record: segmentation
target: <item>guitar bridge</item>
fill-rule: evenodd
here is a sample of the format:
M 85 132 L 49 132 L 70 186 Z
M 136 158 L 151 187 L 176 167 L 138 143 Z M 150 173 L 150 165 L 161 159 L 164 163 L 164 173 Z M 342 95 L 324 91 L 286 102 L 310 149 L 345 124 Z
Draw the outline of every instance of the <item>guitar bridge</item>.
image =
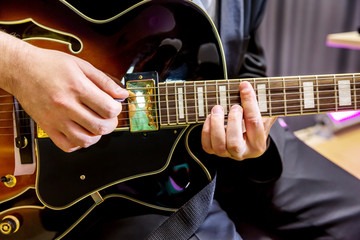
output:
M 128 113 L 130 128 L 130 132 L 141 132 L 156 131 L 159 129 L 157 109 L 156 92 L 157 81 L 158 77 L 156 72 L 147 72 L 145 73 L 134 73 L 125 75 L 126 87 L 129 92 L 129 97 L 127 98 L 128 106 Z

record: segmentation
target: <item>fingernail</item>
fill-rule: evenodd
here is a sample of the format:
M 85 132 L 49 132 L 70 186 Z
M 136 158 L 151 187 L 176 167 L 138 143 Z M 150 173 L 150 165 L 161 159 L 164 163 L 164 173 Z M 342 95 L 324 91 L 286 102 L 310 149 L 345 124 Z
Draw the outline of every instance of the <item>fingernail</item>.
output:
M 236 104 L 237 105 L 233 105 L 230 110 L 233 111 L 240 111 L 241 110 L 241 106 Z
M 212 109 L 211 113 L 214 114 L 223 114 L 224 112 L 222 107 L 220 106 L 214 106 Z
M 244 81 L 241 85 L 241 92 L 243 93 L 247 93 L 245 92 L 249 91 L 250 87 L 250 83 L 245 81 L 245 83 Z

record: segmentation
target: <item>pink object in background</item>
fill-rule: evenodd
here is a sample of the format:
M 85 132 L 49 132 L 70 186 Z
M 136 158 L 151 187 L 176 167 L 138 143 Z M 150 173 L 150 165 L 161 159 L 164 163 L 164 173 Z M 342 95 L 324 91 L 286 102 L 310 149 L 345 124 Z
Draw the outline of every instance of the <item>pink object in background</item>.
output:
M 328 113 L 328 114 L 333 121 L 337 122 L 341 122 L 355 118 L 359 116 L 360 115 L 360 111 L 347 111 L 345 112 L 338 112 Z

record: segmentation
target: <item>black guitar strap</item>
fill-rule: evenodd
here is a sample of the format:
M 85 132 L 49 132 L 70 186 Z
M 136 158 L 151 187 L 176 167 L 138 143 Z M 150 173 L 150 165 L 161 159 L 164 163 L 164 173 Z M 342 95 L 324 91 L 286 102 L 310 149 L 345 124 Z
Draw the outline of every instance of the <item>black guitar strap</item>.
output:
M 174 213 L 149 235 L 148 240 L 182 240 L 189 239 L 197 230 L 201 225 L 207 216 L 213 201 L 214 194 L 216 182 L 216 175 L 213 180 L 197 194 L 193 197 L 178 210 Z

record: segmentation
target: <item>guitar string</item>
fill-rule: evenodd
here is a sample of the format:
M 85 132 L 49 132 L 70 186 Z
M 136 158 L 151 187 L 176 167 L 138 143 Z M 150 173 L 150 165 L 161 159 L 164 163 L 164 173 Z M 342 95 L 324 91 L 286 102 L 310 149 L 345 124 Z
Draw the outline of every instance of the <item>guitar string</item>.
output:
M 293 102 L 298 103 L 304 100 L 304 98 L 298 98 L 300 93 L 286 93 L 286 99 L 283 97 L 285 93 L 275 93 L 268 96 L 272 99 L 265 101 L 270 104 L 275 104 L 279 103 L 281 104 Z M 331 100 L 335 100 L 339 99 L 339 96 L 334 96 L 332 93 L 335 91 L 328 90 L 326 91 L 318 91 L 318 95 L 322 95 L 319 100 L 322 101 Z M 173 105 L 180 100 L 172 99 L 166 101 L 154 101 L 154 103 L 169 103 Z M 235 100 L 240 100 L 240 97 L 232 95 L 226 99 L 228 103 Z M 4 111 L 0 111 L 0 114 L 9 113 L 7 114 L 18 112 L 26 112 L 23 110 L 15 110 L 17 111 L 9 110 Z M 213 97 L 207 97 L 208 102 L 214 102 L 219 99 L 215 96 Z M 147 111 L 143 110 L 127 111 L 126 110 L 122 113 L 133 113 L 139 111 Z M 184 99 L 183 101 L 189 102 L 190 101 L 196 101 L 198 98 L 193 98 L 191 99 Z M 121 104 L 125 107 L 134 104 L 132 103 L 125 102 Z M 330 103 L 322 103 L 318 106 L 330 104 L 335 104 L 335 101 Z M 299 107 L 303 106 L 302 104 L 294 105 L 290 105 L 294 107 Z M 186 106 L 187 109 L 191 108 L 195 108 L 195 106 Z M 314 101 L 317 100 L 318 96 L 314 96 Z M 164 108 L 166 109 L 173 110 L 177 108 Z M 13 105 L 13 103 L 7 103 L 8 106 Z M 280 98 L 275 100 L 276 96 Z M 235 91 L 227 91 L 230 92 L 237 92 Z M 272 108 L 274 109 L 277 107 L 275 106 Z M 237 104 L 240 101 L 236 101 Z M 141 102 L 137 104 L 143 104 Z M 0 121 L 3 120 L 5 119 L 0 119 Z M 2 105 L 3 106 L 6 104 Z
M 289 92 L 285 92 L 294 89 L 298 89 L 300 86 L 289 86 L 291 87 L 285 86 L 287 87 L 277 87 L 265 88 L 262 90 L 269 91 L 270 88 L 270 94 L 268 94 L 270 99 L 274 98 L 278 95 L 284 96 L 284 93 L 288 98 L 292 94 L 297 95 L 302 93 L 300 92 L 294 92 L 296 93 Z M 331 84 L 321 85 L 314 84 L 316 85 L 312 86 L 317 88 L 316 94 L 318 95 L 323 94 L 327 92 L 337 92 L 340 90 L 335 87 L 335 83 Z M 160 99 L 162 95 L 163 96 L 170 97 L 178 95 L 175 93 L 171 94 L 166 94 L 148 95 L 144 95 L 144 97 L 151 97 L 158 96 Z M 342 78 L 347 79 L 350 77 L 352 81 L 354 77 L 354 74 L 350 75 L 344 76 L 339 76 L 336 78 L 333 77 L 328 79 L 334 80 L 336 79 L 338 80 Z M 291 99 L 289 100 L 282 100 L 272 101 L 274 100 L 267 101 L 271 104 L 277 102 L 286 102 L 290 101 L 303 100 L 301 99 Z M 356 85 L 356 83 L 351 82 L 349 88 L 351 87 L 350 91 L 357 91 L 358 89 L 351 86 L 352 85 Z M 321 88 L 327 87 L 331 87 L 331 90 L 323 91 L 325 90 L 318 90 L 319 85 Z M 186 95 L 194 95 L 194 102 L 196 99 L 196 92 L 187 92 Z M 224 91 L 227 93 L 234 92 L 237 94 L 238 90 L 230 90 L 232 89 Z M 299 85 L 299 79 L 291 79 L 291 81 L 295 82 Z M 218 86 L 217 82 L 215 85 L 211 84 L 204 84 L 208 87 L 214 86 Z M 235 84 L 237 85 L 240 83 L 228 82 L 227 86 Z M 206 94 L 217 93 L 216 89 L 215 91 L 207 91 Z M 4 106 L 9 104 L 13 105 L 13 103 L 1 103 L 0 106 Z M 271 90 L 273 91 L 278 90 L 283 91 L 280 93 L 272 93 Z M 169 84 L 165 84 L 164 88 L 169 88 Z M 200 84 L 196 84 L 189 87 L 192 88 Z M 158 86 L 152 89 L 157 89 L 162 88 Z M 284 80 L 279 80 L 278 82 L 284 83 Z M 187 87 L 186 84 L 182 83 L 183 87 Z M 171 83 L 175 88 L 176 84 L 175 83 Z M 163 101 L 157 101 L 160 105 Z M 271 84 L 271 83 L 266 82 L 265 81 L 266 85 Z M 210 97 L 206 99 L 212 100 Z M 0 113 L 4 113 L 4 111 L 0 111 Z M 272 79 L 272 83 L 275 81 Z M 193 83 L 199 83 L 198 81 Z M 192 101 L 191 97 L 189 100 Z M 172 101 L 177 101 L 175 100 L 169 100 Z M 149 89 L 148 87 L 144 89 Z M 6 96 L 11 96 L 10 94 Z M 1 98 L 5 96 L 0 96 Z M 303 80 L 307 78 L 303 78 Z M 317 81 L 318 83 L 318 78 Z
M 269 116 L 283 116 L 295 114 L 299 114 L 299 110 L 291 110 L 298 107 L 294 106 L 289 106 L 285 112 L 285 107 L 281 107 L 277 108 L 283 110 L 281 111 L 273 111 L 273 115 Z M 323 108 L 321 109 L 321 113 L 335 111 L 335 107 L 330 107 L 332 108 Z M 191 112 L 193 113 L 187 114 L 189 118 L 193 118 L 194 121 L 188 121 L 191 122 L 196 122 L 196 112 Z M 16 127 L 15 123 L 13 126 L 0 126 L 0 129 L 12 129 Z M 303 109 L 302 112 L 305 113 L 318 113 L 313 111 L 313 109 Z M 350 106 L 346 106 L 341 109 L 342 110 L 352 110 L 354 109 Z M 198 120 L 200 119 L 199 123 L 204 121 L 207 117 L 201 117 L 197 116 Z M 128 118 L 119 118 L 119 121 L 127 121 L 130 119 Z M 170 118 L 175 118 L 179 115 L 175 114 L 177 115 L 169 115 Z M 126 125 L 120 126 L 121 127 L 128 127 L 130 126 L 130 124 Z M 132 126 L 137 127 L 135 126 L 139 126 L 135 124 L 131 124 L 131 127 Z M 26 127 L 30 127 L 23 124 L 22 128 Z M 185 124 L 188 122 L 180 121 L 180 122 Z M 323 104 L 323 106 L 326 105 L 333 105 L 331 104 Z M 166 125 L 166 121 L 164 121 L 163 125 Z M 263 115 L 263 117 L 267 116 L 269 115 Z M 9 119 L 9 121 L 14 121 L 11 119 Z M 164 116 L 167 117 L 166 113 Z M 142 118 L 145 119 L 147 118 Z
M 350 74 L 352 75 L 344 76 L 338 76 L 335 78 L 328 78 L 334 80 L 339 80 L 340 78 L 344 78 L 349 80 L 353 80 L 354 74 Z M 282 100 L 272 101 L 268 101 L 269 103 L 280 102 L 286 102 L 302 100 L 303 99 L 283 99 Z M 290 87 L 278 87 L 277 89 L 285 90 L 285 91 L 292 88 L 297 90 L 298 86 L 292 86 Z M 335 92 L 340 91 L 337 89 L 332 89 L 328 91 L 317 91 L 317 94 L 327 92 Z M 294 93 L 288 92 L 290 93 L 285 93 L 288 98 L 291 94 L 296 95 L 302 94 L 298 92 Z M 272 94 L 270 91 L 270 97 L 274 97 L 276 95 L 284 95 L 284 93 L 278 93 Z M 325 85 L 320 85 L 318 86 L 324 87 L 328 87 L 329 86 L 333 87 L 337 84 L 329 84 Z M 239 92 L 236 90 L 227 90 L 227 92 Z M 209 91 L 211 92 L 207 92 L 207 94 L 215 93 L 218 91 Z M 294 108 L 299 106 L 293 105 L 289 105 L 289 109 L 290 107 Z M 295 82 L 299 82 L 299 79 L 290 79 Z M 238 85 L 238 83 L 231 83 L 229 81 L 227 85 L 231 84 L 235 84 Z M 272 111 L 276 111 L 275 108 L 277 107 L 272 107 Z M 195 84 L 194 86 L 190 86 L 191 87 L 195 87 L 200 84 Z M 207 86 L 211 86 L 213 84 L 204 84 Z M 186 95 L 191 94 L 195 94 L 194 92 L 192 93 L 186 93 Z M 164 88 L 168 88 L 170 84 L 166 84 L 168 85 Z M 183 84 L 184 88 L 189 86 L 185 86 L 187 84 Z M 284 82 L 283 80 L 279 80 L 278 82 Z M 210 100 L 214 100 L 215 99 L 207 98 Z M 177 84 L 173 83 L 171 83 L 175 86 Z M 356 83 L 351 83 L 349 84 L 353 85 Z M 277 88 L 269 88 L 273 90 Z M 168 94 L 162 94 L 168 96 L 170 95 Z M 3 105 L 8 104 L 6 103 L 4 104 L 0 104 L 1 105 Z M 300 80 L 303 80 L 307 78 L 304 78 Z M 264 83 L 268 84 L 268 81 Z M 352 89 L 355 91 L 358 89 Z M 337 99 L 339 97 L 333 97 Z M 12 105 L 14 103 L 8 103 Z M 136 110 L 139 111 L 144 111 L 142 110 Z M 315 87 L 318 85 L 313 85 Z M 133 111 L 128 111 L 130 112 L 135 112 Z M 0 97 L 4 97 L 5 96 L 0 96 Z M 332 99 L 330 98 L 325 98 L 328 99 Z M 192 108 L 196 108 L 194 107 L 189 107 Z M 325 78 L 321 78 L 321 80 L 323 79 Z M 272 80 L 273 84 L 274 80 Z M 217 86 L 217 82 L 215 85 Z M 324 99 L 322 96 L 322 100 Z M 11 112 L 13 111 L 9 111 L 7 112 Z M 350 77 L 351 79 L 347 79 L 349 78 Z M 195 82 L 198 83 L 200 82 Z M 145 88 L 148 89 L 150 88 Z M 172 94 L 175 95 L 177 94 Z M 12 95 L 7 95 L 10 96 Z M 330 104 L 325 104 L 328 105 Z M 302 106 L 301 104 L 300 107 Z M 282 106 L 281 109 L 283 108 Z M 169 109 L 172 110 L 174 109 Z M 24 110 L 19 110 L 22 111 Z
M 277 101 L 280 102 L 282 101 L 287 103 L 287 106 L 272 106 L 271 108 L 274 115 L 285 112 L 284 108 L 285 109 L 293 109 L 295 108 L 300 110 L 296 111 L 296 112 L 300 113 L 302 109 L 302 111 L 314 112 L 313 109 L 316 109 L 317 106 L 319 106 L 320 110 L 333 109 L 335 112 L 336 108 L 336 104 L 331 102 L 332 103 L 323 103 L 317 104 L 312 108 L 310 109 L 306 108 L 302 108 L 302 105 L 292 104 L 288 104 L 292 102 L 293 102 L 297 103 L 299 99 L 294 99 L 290 100 L 288 99 L 286 100 Z M 192 117 L 192 115 L 198 115 L 196 111 L 198 108 L 198 106 L 190 106 L 186 108 L 188 112 L 187 116 Z M 147 110 L 141 109 L 137 109 L 139 110 L 127 111 L 125 110 L 121 112 L 124 113 L 128 113 L 126 114 L 141 112 L 147 112 Z M 337 106 L 340 110 L 349 109 L 353 109 L 352 105 L 348 106 Z M 8 121 L 12 121 L 15 119 L 11 118 L 6 118 L 8 119 L 0 119 L 0 122 Z M 26 117 L 21 117 L 21 118 L 16 119 L 20 121 L 23 120 L 28 120 L 32 118 Z M 172 112 L 174 112 L 178 110 L 178 108 L 167 108 Z M 119 117 L 118 120 L 121 121 L 125 120 L 129 120 L 131 118 L 123 118 Z M 162 116 L 176 117 L 176 115 L 172 115 L 162 114 Z M 360 101 L 355 102 L 360 104 Z M 163 109 L 164 112 L 168 109 Z M 331 108 L 327 106 L 329 106 L 334 106 Z M 205 105 L 204 108 L 206 108 Z M 327 98 L 330 99 L 332 98 Z
M 298 114 L 300 113 L 299 106 L 293 106 L 291 105 L 287 107 L 272 107 L 272 114 L 270 115 L 265 114 L 267 113 L 262 113 L 264 117 L 281 116 L 285 115 Z M 196 107 L 191 107 L 191 110 L 189 107 L 188 110 L 190 110 L 186 115 L 191 119 L 196 120 L 196 118 L 205 118 L 204 116 L 200 116 L 196 113 L 195 108 Z M 337 110 L 333 106 L 333 104 L 328 103 L 330 104 L 322 104 L 321 111 L 321 113 L 334 111 Z M 16 125 L 16 123 L 14 123 L 13 119 L 3 119 L 0 121 L 8 121 L 13 123 L 11 127 L 10 125 L 4 126 L 0 126 L 0 129 L 14 128 Z M 312 110 L 317 108 L 315 107 L 313 108 L 309 109 L 302 109 L 302 113 L 311 113 L 315 114 L 319 112 Z M 174 114 L 162 114 L 163 117 L 168 117 L 172 119 L 177 117 L 179 115 L 176 113 Z M 350 106 L 342 106 L 341 111 L 349 110 L 353 110 L 355 109 Z M 120 117 L 117 119 L 120 121 L 127 121 L 131 119 L 132 118 L 128 118 Z M 147 117 L 144 117 L 140 118 L 136 118 L 139 120 L 144 119 L 148 119 Z M 30 118 L 22 118 L 19 120 L 30 120 Z M 135 112 L 144 112 L 144 110 L 139 110 Z M 29 125 L 22 125 L 22 127 L 29 127 Z M 172 111 L 173 113 L 176 111 Z M 329 107 L 324 107 L 327 106 Z
M 290 103 L 288 106 L 295 107 L 300 107 L 300 109 L 303 105 L 302 104 L 296 105 L 298 102 L 305 100 L 302 98 L 291 98 L 292 96 L 291 95 L 298 97 L 299 93 L 290 93 L 286 94 L 286 98 L 285 100 L 282 96 L 281 99 L 273 100 L 276 96 L 281 95 L 281 96 L 285 95 L 282 93 L 278 93 L 280 94 L 272 94 L 269 96 L 272 100 L 267 100 L 267 103 L 272 104 L 282 103 L 283 104 L 287 103 L 288 104 Z M 329 91 L 318 91 L 318 95 L 322 95 L 320 101 L 328 100 L 339 99 L 339 96 L 333 96 L 333 95 L 325 97 L 324 95 L 325 93 L 334 92 L 331 90 Z M 240 100 L 239 96 L 231 96 L 230 95 L 228 103 L 229 102 L 233 101 L 233 99 Z M 324 105 L 335 104 L 336 107 L 335 101 L 330 103 L 324 103 L 316 104 L 320 107 Z M 215 97 L 209 97 L 207 98 L 208 102 L 215 101 L 218 99 Z M 147 110 L 143 110 L 127 111 L 126 110 L 121 112 L 126 113 L 132 113 L 140 111 L 145 111 Z M 7 111 L 0 111 L 0 115 L 2 113 L 13 113 L 14 111 L 9 110 Z M 174 99 L 175 100 L 168 100 L 167 102 L 171 104 L 173 104 L 178 101 Z M 187 99 L 183 101 L 196 101 L 196 98 L 192 99 Z M 123 106 L 131 105 L 133 103 L 123 103 Z M 171 111 L 172 111 L 177 108 L 165 108 L 165 110 L 167 109 Z M 277 107 L 275 106 L 271 109 L 275 110 L 278 108 L 284 108 L 282 107 Z M 191 107 L 187 107 L 187 109 L 195 108 L 195 106 L 189 106 Z M 24 110 L 17 110 L 14 112 L 24 112 Z M 165 102 L 163 101 L 157 101 L 160 104 Z M 317 99 L 318 96 L 314 96 L 314 100 Z M 9 103 L 6 105 L 13 105 L 13 103 Z M 291 103 L 292 102 L 297 103 L 295 104 L 291 104 Z M 237 92 L 235 91 L 227 91 L 230 92 Z M 7 119 L 0 119 L 2 120 L 6 120 Z M 12 120 L 13 119 L 9 119 L 7 120 Z
M 192 123 L 202 123 L 204 122 L 206 118 L 204 117 L 197 117 L 199 118 L 197 122 L 193 121 L 190 122 L 190 121 L 187 122 L 183 121 L 168 123 L 171 125 L 177 124 L 180 125 L 186 125 Z M 285 112 L 281 112 L 283 113 L 282 115 L 279 111 L 278 115 L 273 115 L 273 117 L 279 117 L 283 116 L 291 115 L 295 115 L 299 113 L 299 111 L 294 111 L 288 110 L 286 115 L 285 114 Z M 14 136 L 14 133 L 0 133 L 0 136 Z M 323 109 L 324 112 L 321 113 L 329 112 L 334 111 L 333 107 L 328 109 Z M 119 128 L 129 128 L 130 126 L 130 124 L 126 124 L 128 125 L 119 126 Z M 163 126 L 167 126 L 169 124 L 165 123 L 160 123 L 159 125 Z M 16 127 L 7 127 L 6 130 L 12 130 Z M 25 132 L 20 134 L 22 135 L 31 134 L 33 133 Z M 314 113 L 312 110 L 310 113 Z M 353 110 L 352 108 L 348 110 Z M 306 111 L 302 112 L 305 113 L 306 113 Z M 0 126 L 0 130 L 2 129 Z
M 189 121 L 188 122 L 184 121 L 173 122 L 169 123 L 170 125 L 177 124 L 179 125 L 184 124 L 196 123 L 200 123 L 204 122 L 206 118 L 204 117 L 198 117 L 198 121 Z M 297 111 L 287 110 L 285 115 L 285 111 L 281 112 L 279 112 L 272 116 L 277 116 L 277 117 L 281 116 L 285 116 L 294 114 L 295 115 L 299 113 L 299 111 Z M 14 133 L 0 133 L 0 136 L 14 136 Z M 334 111 L 334 108 L 330 108 L 326 109 L 322 109 L 323 112 L 322 113 Z M 14 126 L 12 127 L 0 127 L 0 129 L 12 130 L 16 127 Z M 128 125 L 123 125 L 117 127 L 124 128 L 128 128 L 130 127 L 130 124 L 126 124 Z M 160 123 L 159 125 L 165 126 L 168 125 L 165 120 L 165 123 Z M 137 127 L 136 126 L 136 124 L 132 124 L 131 126 Z M 31 133 L 22 133 L 22 135 L 29 134 Z M 303 113 L 307 113 L 307 112 L 306 110 L 304 110 Z M 308 110 L 311 112 L 308 112 L 309 113 L 313 113 L 315 112 Z M 347 110 L 354 110 L 351 108 Z M 175 117 L 175 116 L 176 115 L 172 116 Z M 345 110 L 347 109 L 342 109 Z
M 299 89 L 299 86 L 292 86 L 288 87 L 273 87 L 260 89 L 263 90 L 270 91 L 269 95 L 267 91 L 267 95 L 272 96 L 280 95 L 284 95 L 284 91 L 287 96 L 292 94 L 300 95 L 298 94 L 304 93 L 299 91 L 293 92 L 291 90 Z M 315 93 L 322 93 L 331 92 L 335 93 L 340 91 L 342 91 L 337 88 L 335 88 L 336 84 L 329 84 L 325 85 L 314 85 L 311 87 L 316 88 L 320 88 L 329 87 L 330 89 L 321 90 L 321 89 L 316 91 L 316 90 L 312 91 Z M 146 94 L 141 96 L 144 97 L 160 97 L 165 96 L 169 97 L 178 96 L 178 93 L 163 94 L 161 93 L 159 94 Z M 360 88 L 355 88 L 353 87 L 357 85 L 353 83 L 349 83 L 349 90 L 352 92 L 360 90 Z M 222 92 L 230 93 L 232 92 L 237 94 L 240 91 L 233 89 L 228 89 Z M 192 95 L 196 96 L 198 92 L 186 92 L 185 96 Z M 207 91 L 206 94 L 215 94 L 219 92 L 218 90 L 215 90 L 211 91 Z M 0 106 L 13 105 L 14 103 L 12 102 L 10 103 L 0 103 Z M 274 92 L 276 93 L 271 92 L 271 90 L 275 91 L 276 90 L 280 90 L 280 92 Z M 7 97 L 12 97 L 11 95 L 7 95 Z M 195 86 L 190 86 L 191 89 Z M 134 89 L 136 90 L 141 89 L 143 88 L 137 88 L 139 89 Z M 131 98 L 135 98 L 135 96 L 133 97 L 129 97 Z M 0 97 L 4 97 L 5 96 L 0 96 Z M 146 88 L 144 89 L 148 89 L 150 88 Z M 155 86 L 154 89 L 156 89 Z M 285 92 L 288 91 L 290 92 Z
M 132 90 L 159 89 L 165 89 L 176 85 L 177 87 L 182 85 L 183 86 L 191 88 L 191 87 L 202 86 L 199 84 L 203 83 L 203 86 L 209 87 L 218 86 L 218 82 L 222 82 L 227 83 L 224 85 L 240 85 L 238 84 L 244 81 L 247 81 L 253 84 L 260 84 L 273 85 L 277 83 L 289 83 L 293 82 L 298 84 L 294 86 L 285 87 L 285 89 L 299 88 L 298 81 L 303 82 L 308 80 L 311 81 L 316 81 L 318 82 L 332 80 L 330 81 L 347 80 L 352 81 L 348 84 L 353 85 L 360 84 L 359 82 L 355 83 L 353 82 L 356 78 L 360 78 L 360 75 L 354 74 L 345 75 L 328 77 L 320 77 L 323 75 L 305 76 L 278 77 L 258 78 L 234 79 L 225 80 L 227 79 L 216 80 L 189 81 L 164 82 L 160 82 L 158 87 L 151 87 L 135 88 Z M 332 84 L 328 84 L 320 85 L 314 84 L 313 87 L 332 87 L 338 84 L 330 83 Z M 284 87 L 272 87 L 263 89 L 268 90 L 284 89 Z M 0 97 L 14 97 L 10 94 L 5 95 L 0 95 Z M 215 82 L 215 84 L 211 83 Z

